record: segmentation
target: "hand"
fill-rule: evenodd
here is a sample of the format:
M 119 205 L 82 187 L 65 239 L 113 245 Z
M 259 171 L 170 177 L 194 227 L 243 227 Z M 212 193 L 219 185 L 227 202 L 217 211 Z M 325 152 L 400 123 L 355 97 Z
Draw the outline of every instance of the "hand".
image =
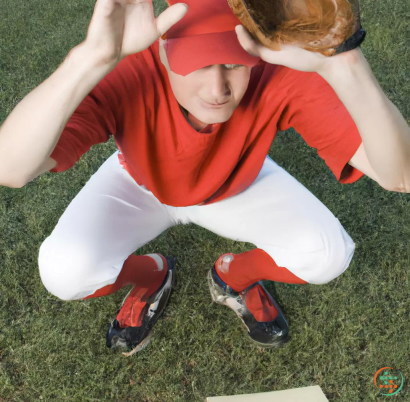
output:
M 329 73 L 334 69 L 343 64 L 352 64 L 358 62 L 362 55 L 359 47 L 350 51 L 339 54 L 335 56 L 327 57 L 319 53 L 308 51 L 296 45 L 281 44 L 281 50 L 274 51 L 262 45 L 252 38 L 244 26 L 238 25 L 235 29 L 241 46 L 252 56 L 259 57 L 266 62 L 272 64 L 282 65 L 295 70 L 307 72 L 316 72 L 323 76 Z
M 185 15 L 188 9 L 186 5 L 182 3 L 176 4 L 168 8 L 155 19 L 152 0 L 97 0 L 96 3 L 85 41 L 81 44 L 90 51 L 93 56 L 103 63 L 110 64 L 117 63 L 127 56 L 144 50 L 151 45 Z

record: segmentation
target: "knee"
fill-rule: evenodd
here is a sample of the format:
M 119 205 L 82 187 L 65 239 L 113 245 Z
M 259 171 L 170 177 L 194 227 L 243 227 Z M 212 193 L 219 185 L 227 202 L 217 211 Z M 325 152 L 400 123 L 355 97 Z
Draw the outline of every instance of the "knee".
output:
M 315 284 L 319 285 L 328 283 L 342 274 L 348 267 L 353 257 L 355 248 L 355 244 L 343 227 L 337 218 L 328 216 L 321 220 L 317 221 L 310 219 L 303 221 L 298 219 L 297 228 L 290 227 L 288 232 L 284 232 L 282 237 L 279 242 L 277 238 L 273 241 L 257 244 L 257 247 L 262 249 L 269 254 L 279 267 L 284 267 L 301 279 L 311 284 Z
M 355 248 L 355 244 L 349 235 L 336 217 L 333 225 L 320 233 L 320 237 L 322 238 L 323 248 L 318 256 L 317 269 L 313 278 L 308 282 L 314 284 L 324 284 L 328 283 L 344 273 L 349 266 L 354 254 Z
M 80 294 L 87 283 L 87 275 L 93 265 L 92 259 L 88 252 L 78 244 L 69 246 L 67 244 L 63 245 L 50 236 L 40 246 L 38 259 L 39 273 L 43 284 L 50 293 L 62 300 L 75 300 L 81 298 Z

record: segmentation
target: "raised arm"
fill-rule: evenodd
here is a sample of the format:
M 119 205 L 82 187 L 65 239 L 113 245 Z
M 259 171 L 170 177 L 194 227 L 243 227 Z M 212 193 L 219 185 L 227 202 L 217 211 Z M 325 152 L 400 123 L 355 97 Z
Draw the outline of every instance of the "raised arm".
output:
M 111 66 L 99 65 L 98 60 L 93 59 L 91 55 L 84 52 L 83 48 L 79 47 L 73 49 L 54 73 L 40 85 L 27 95 L 13 110 L 3 124 L 0 130 L 0 185 L 12 187 L 22 187 L 33 177 L 46 162 L 54 149 L 67 122 L 77 107 L 85 97 L 94 87 L 110 70 Z
M 85 41 L 72 49 L 64 61 L 53 74 L 24 98 L 14 109 L 7 118 L 0 129 L 0 185 L 11 187 L 21 187 L 38 175 L 47 167 L 52 166 L 53 161 L 49 159 L 57 145 L 70 117 L 93 88 L 126 56 L 145 50 L 185 15 L 187 8 L 184 4 L 177 4 L 165 10 L 159 17 L 155 18 L 151 1 L 129 0 L 97 0 Z

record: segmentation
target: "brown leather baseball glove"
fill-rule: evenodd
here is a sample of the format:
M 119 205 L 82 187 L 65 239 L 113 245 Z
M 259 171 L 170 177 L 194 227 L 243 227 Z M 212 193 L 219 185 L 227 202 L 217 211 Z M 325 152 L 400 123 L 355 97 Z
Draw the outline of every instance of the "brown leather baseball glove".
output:
M 332 56 L 358 47 L 364 40 L 366 33 L 361 27 L 360 18 L 360 10 L 358 0 L 227 0 L 234 13 L 251 35 L 263 45 L 273 50 L 280 50 L 280 44 L 290 44 L 298 46 L 310 51 L 321 53 L 326 56 Z

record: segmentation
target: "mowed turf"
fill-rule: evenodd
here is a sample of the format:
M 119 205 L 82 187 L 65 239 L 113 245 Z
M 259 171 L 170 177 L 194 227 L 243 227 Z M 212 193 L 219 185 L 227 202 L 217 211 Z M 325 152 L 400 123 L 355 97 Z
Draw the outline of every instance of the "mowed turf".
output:
M 268 154 L 320 199 L 338 218 L 356 243 L 356 252 L 349 269 L 334 281 L 322 286 L 267 283 L 269 289 L 282 308 L 290 324 L 291 341 L 279 350 L 259 349 L 249 342 L 240 322 L 231 310 L 211 303 L 205 276 L 219 255 L 227 252 L 240 253 L 254 248 L 253 244 L 232 241 L 194 225 L 173 227 L 134 253 L 141 255 L 154 252 L 176 256 L 178 260 L 178 283 L 163 319 L 158 322 L 152 344 L 141 353 L 128 358 L 105 347 L 106 327 L 129 288 L 103 298 L 82 301 L 64 302 L 48 293 L 41 283 L 37 262 L 39 246 L 50 234 L 68 205 L 99 167 L 117 149 L 114 140 L 95 146 L 71 169 L 61 174 L 47 173 L 20 189 L 0 187 L 0 401 L 131 401 L 135 402 L 172 401 L 204 401 L 207 396 L 253 393 L 317 385 L 321 386 L 329 401 L 385 401 L 372 382 L 377 369 L 388 366 L 401 370 L 406 382 L 395 400 L 410 401 L 409 333 L 410 195 L 388 192 L 366 177 L 351 185 L 340 185 L 325 164 L 295 131 L 279 133 Z M 71 48 L 84 40 L 95 4 L 94 0 L 2 0 L 0 18 L 0 121 L 3 122 L 18 102 L 56 70 Z M 410 3 L 406 0 L 362 0 L 362 24 L 369 34 L 362 48 L 386 94 L 410 122 Z M 154 1 L 157 14 L 166 7 L 165 1 Z

